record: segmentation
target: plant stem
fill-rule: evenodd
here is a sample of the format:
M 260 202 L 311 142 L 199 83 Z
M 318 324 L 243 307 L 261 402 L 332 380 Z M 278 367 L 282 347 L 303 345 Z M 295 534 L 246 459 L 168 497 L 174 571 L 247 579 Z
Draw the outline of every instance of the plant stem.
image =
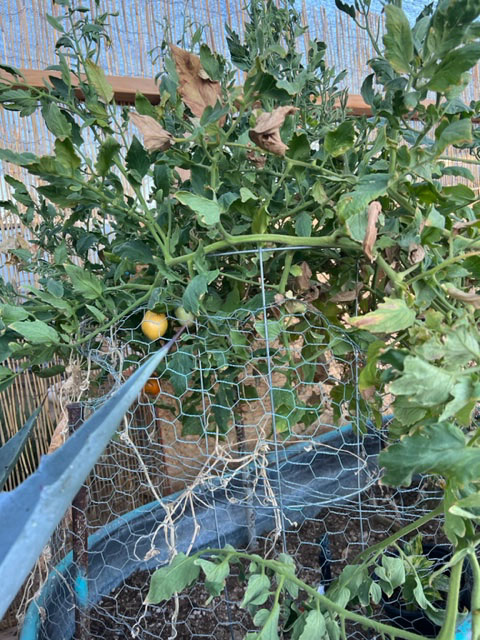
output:
M 416 530 L 434 518 L 444 513 L 444 505 L 442 501 L 435 509 L 402 528 L 385 539 L 371 546 L 357 556 L 353 562 L 356 564 L 359 561 L 373 553 L 374 555 L 378 550 L 381 554 L 383 550 L 401 538 Z
M 431 276 L 442 270 L 450 265 L 473 256 L 478 256 L 480 253 L 480 249 L 475 251 L 471 251 L 445 260 L 441 263 L 415 276 L 404 283 L 408 286 L 414 282 L 420 279 Z M 480 239 L 476 241 L 480 241 Z
M 225 241 L 218 241 L 206 246 L 202 250 L 203 254 L 209 254 L 230 247 L 243 244 L 249 244 L 268 243 L 292 246 L 300 245 L 304 246 L 313 247 L 334 248 L 358 251 L 361 251 L 359 244 L 347 238 L 339 238 L 337 232 L 329 236 L 311 237 L 300 237 L 276 234 L 256 234 L 232 236 L 229 233 Z M 167 267 L 191 261 L 195 258 L 196 251 L 191 253 L 166 260 Z
M 285 292 L 293 257 L 293 251 L 286 252 L 284 267 L 278 289 L 280 294 L 284 294 Z
M 458 608 L 458 604 L 463 564 L 463 557 L 459 562 L 452 567 L 449 583 L 449 588 L 447 600 L 446 615 L 441 631 L 436 640 L 452 640 L 455 636 L 455 631 Z
M 402 275 L 393 270 L 392 268 L 385 260 L 381 255 L 377 255 L 376 260 L 378 264 L 383 270 L 392 282 L 396 288 L 401 290 L 405 288 L 405 286 L 402 281 L 403 280 Z
M 470 607 L 472 615 L 472 640 L 480 640 L 480 564 L 475 552 L 469 553 L 469 555 L 473 576 L 473 587 Z
M 132 312 L 144 302 L 148 300 L 155 285 L 155 283 L 153 283 L 146 294 L 137 299 L 122 312 L 116 316 L 107 323 L 96 329 L 76 342 L 68 345 L 71 349 L 86 343 L 100 333 L 108 329 L 129 313 Z
M 272 570 L 278 576 L 296 584 L 311 597 L 330 611 L 340 616 L 362 625 L 373 629 L 378 633 L 384 633 L 395 638 L 400 638 L 404 640 L 426 640 L 423 636 L 388 625 L 345 609 L 331 600 L 326 596 L 321 594 L 314 588 L 307 584 L 292 573 L 290 568 L 278 561 L 265 559 L 255 554 L 250 554 L 243 552 L 237 552 L 230 549 L 212 549 L 210 548 L 199 551 L 191 557 L 199 557 L 203 555 L 225 556 L 244 559 L 251 562 L 252 561 Z

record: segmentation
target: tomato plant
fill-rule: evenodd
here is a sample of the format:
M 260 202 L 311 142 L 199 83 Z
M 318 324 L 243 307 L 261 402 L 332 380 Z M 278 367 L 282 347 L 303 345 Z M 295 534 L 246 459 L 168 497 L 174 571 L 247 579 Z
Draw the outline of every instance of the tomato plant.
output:
M 369 2 L 337 3 L 370 37 L 375 53 L 361 92 L 373 115 L 353 118 L 346 109 L 345 74 L 327 68 L 323 42 L 310 42 L 305 56 L 297 51 L 296 40 L 305 32 L 292 6 L 252 0 L 244 38 L 228 29 L 229 61 L 201 43 L 193 54 L 172 44 L 160 47 L 159 105 L 152 105 L 139 93 L 133 111 L 115 105 L 114 92 L 98 62 L 110 14 L 79 11 L 67 0 L 60 1 L 63 13 L 50 21 L 58 32 L 56 73 L 44 89 L 29 87 L 16 69 L 3 65 L 0 104 L 25 118 L 39 110 L 52 136 L 52 149 L 45 155 L 1 149 L 0 158 L 42 181 L 34 189 L 7 174 L 13 196 L 1 205 L 31 229 L 31 247 L 10 250 L 22 271 L 35 277 L 35 286 L 18 288 L 2 282 L 0 354 L 22 365 L 0 370 L 4 387 L 25 367 L 41 373 L 44 363 L 100 347 L 109 329 L 125 324 L 140 358 L 149 348 L 140 330 L 144 309 L 171 316 L 179 306 L 191 325 L 179 348 L 160 375 L 170 375 L 178 393 L 200 374 L 194 348 L 199 338 L 207 345 L 201 380 L 222 369 L 221 406 L 233 407 L 238 371 L 248 363 L 241 333 L 246 326 L 265 340 L 265 328 L 284 345 L 277 364 L 281 369 L 296 331 L 312 352 L 338 348 L 338 330 L 345 331 L 367 354 L 360 376 L 360 400 L 381 420 L 381 395 L 387 389 L 395 396 L 389 445 L 380 457 L 387 485 L 408 485 L 416 473 L 439 475 L 446 489 L 443 503 L 434 515 L 443 513 L 446 533 L 454 547 L 446 618 L 440 638 L 452 639 L 462 564 L 468 556 L 476 581 L 472 609 L 480 611 L 479 568 L 475 549 L 478 542 L 480 439 L 473 412 L 480 396 L 478 319 L 480 259 L 478 217 L 480 206 L 471 171 L 450 158 L 454 148 L 467 153 L 466 164 L 479 164 L 478 102 L 465 103 L 461 95 L 480 56 L 479 4 L 477 0 L 445 0 L 424 9 L 412 26 L 397 1 L 385 3 L 386 31 L 382 41 L 369 29 Z M 335 629 L 347 601 L 365 602 L 357 579 L 380 553 L 375 548 L 359 559 L 358 567 L 344 574 L 328 596 L 312 595 L 301 636 L 320 625 Z M 265 567 L 281 576 L 275 591 L 275 607 L 294 580 L 289 560 L 278 561 L 255 560 L 254 577 Z M 200 565 L 208 577 L 220 570 L 202 560 L 190 565 L 188 576 L 197 577 Z M 273 616 L 257 612 L 258 626 L 277 625 L 280 607 Z M 225 433 L 231 419 L 217 411 L 215 428 Z M 315 332 L 312 320 L 320 311 L 330 322 Z M 227 366 L 220 354 L 233 348 L 236 366 Z M 308 383 L 316 374 L 306 366 L 302 374 Z M 474 639 L 480 638 L 480 625 L 474 618 Z M 296 330 L 285 319 L 297 315 Z M 237 83 L 239 70 L 246 75 L 241 87 Z

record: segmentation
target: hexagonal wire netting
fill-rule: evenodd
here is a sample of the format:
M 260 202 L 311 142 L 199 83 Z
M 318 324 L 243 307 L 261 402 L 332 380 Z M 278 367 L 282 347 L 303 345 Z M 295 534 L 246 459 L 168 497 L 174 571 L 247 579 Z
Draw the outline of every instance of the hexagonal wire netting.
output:
M 425 478 L 413 489 L 393 493 L 380 485 L 377 455 L 381 446 L 381 430 L 370 422 L 369 406 L 358 391 L 358 375 L 364 359 L 361 351 L 341 327 L 331 323 L 313 303 L 288 299 L 262 286 L 259 293 L 242 307 L 197 319 L 158 370 L 150 397 L 142 393 L 88 480 L 84 514 L 74 507 L 54 536 L 38 567 L 50 569 L 50 578 L 30 604 L 23 631 L 22 639 L 63 640 L 73 637 L 77 617 L 76 638 L 190 638 L 211 637 L 235 640 L 256 629 L 247 612 L 239 607 L 245 586 L 234 574 L 228 578 L 226 593 L 208 602 L 208 594 L 200 582 L 161 606 L 144 605 L 152 571 L 177 553 L 230 544 L 271 556 L 281 551 L 292 554 L 302 579 L 323 589 L 356 554 L 431 508 L 438 498 L 436 488 Z M 117 388 L 133 368 L 159 346 L 139 339 L 139 328 L 144 312 L 141 308 L 103 339 L 102 348 L 85 351 L 90 371 L 97 367 L 95 396 L 87 405 L 93 409 Z M 53 568 L 75 540 L 81 545 L 79 525 L 84 515 L 90 540 L 88 558 L 88 612 L 76 609 L 75 569 L 71 556 Z M 376 635 L 351 625 L 348 638 L 372 638 Z M 263 277 L 263 261 L 273 250 L 252 250 Z M 430 523 L 427 535 L 435 536 L 437 524 Z M 382 412 L 387 420 L 387 402 Z

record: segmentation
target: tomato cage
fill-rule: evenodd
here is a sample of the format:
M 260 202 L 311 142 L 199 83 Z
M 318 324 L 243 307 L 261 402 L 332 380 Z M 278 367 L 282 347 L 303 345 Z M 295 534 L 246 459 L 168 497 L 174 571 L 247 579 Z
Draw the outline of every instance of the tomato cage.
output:
M 382 445 L 382 433 L 389 419 L 389 396 L 374 405 L 360 388 L 359 377 L 365 346 L 354 343 L 342 319 L 328 318 L 329 280 L 311 276 L 312 251 L 302 247 L 245 250 L 260 277 L 242 303 L 214 311 L 216 289 L 224 277 L 219 269 L 200 312 L 159 367 L 128 414 L 39 561 L 24 598 L 23 608 L 28 603 L 21 633 L 22 640 L 81 638 L 198 638 L 213 634 L 217 638 L 239 638 L 256 628 L 248 612 L 240 606 L 246 586 L 237 580 L 244 569 L 240 565 L 228 579 L 226 593 L 210 600 L 203 584 L 195 584 L 177 597 L 157 605 L 145 604 L 152 573 L 176 554 L 229 545 L 271 557 L 287 552 L 293 559 L 303 581 L 324 591 L 347 563 L 368 546 L 421 515 L 439 501 L 438 489 L 424 478 L 413 489 L 390 491 L 381 486 L 377 457 Z M 84 346 L 84 361 L 72 363 L 71 374 L 96 393 L 88 401 L 76 402 L 75 385 L 64 383 L 70 428 L 75 430 L 90 412 L 101 405 L 164 340 L 148 341 L 139 330 L 145 309 L 138 309 L 99 341 Z M 266 285 L 265 273 L 288 253 L 297 265 L 282 294 Z M 223 271 L 233 272 L 238 252 L 225 252 L 214 257 Z M 351 624 L 351 638 L 371 638 L 357 625 Z M 359 297 L 359 288 L 336 295 L 340 301 Z M 179 322 L 171 310 L 165 340 Z M 435 536 L 437 525 L 434 520 L 427 534 Z M 386 616 L 380 602 L 375 615 Z M 78 582 L 79 566 L 85 579 Z

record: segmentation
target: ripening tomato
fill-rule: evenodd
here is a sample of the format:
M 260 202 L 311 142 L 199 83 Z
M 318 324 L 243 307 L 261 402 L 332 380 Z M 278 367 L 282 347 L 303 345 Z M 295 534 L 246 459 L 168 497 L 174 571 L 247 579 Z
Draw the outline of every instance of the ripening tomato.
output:
M 158 378 L 153 378 L 153 377 L 148 380 L 143 389 L 143 391 L 147 394 L 152 396 L 156 396 L 160 394 L 161 390 L 160 384 Z
M 156 313 L 150 310 L 146 312 L 141 325 L 141 329 L 145 336 L 151 340 L 154 341 L 160 338 L 166 333 L 168 326 L 168 321 L 164 313 Z

